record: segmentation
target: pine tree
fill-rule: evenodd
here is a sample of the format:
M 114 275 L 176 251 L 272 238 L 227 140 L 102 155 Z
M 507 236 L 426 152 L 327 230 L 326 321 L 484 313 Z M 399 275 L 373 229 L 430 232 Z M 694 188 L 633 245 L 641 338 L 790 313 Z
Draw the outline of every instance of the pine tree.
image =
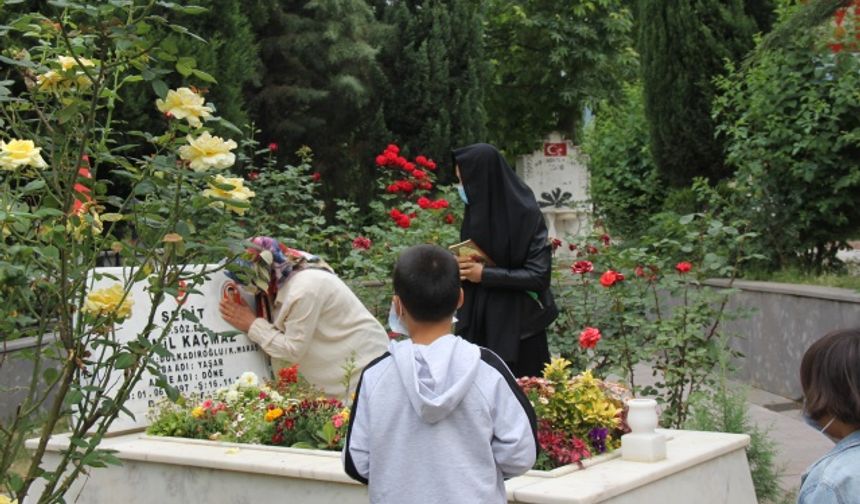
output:
M 649 123 L 652 155 L 663 177 L 671 184 L 678 187 L 687 186 L 695 176 L 705 176 L 715 181 L 731 174 L 725 166 L 722 143 L 715 137 L 711 109 L 715 88 L 712 78 L 724 72 L 725 60 L 738 61 L 753 47 L 753 34 L 758 31 L 756 22 L 744 12 L 744 3 L 739 0 L 720 1 L 710 0 L 685 1 L 677 0 L 639 0 L 639 48 L 644 88 L 646 117 Z
M 373 159 L 374 151 L 386 138 L 380 113 L 381 104 L 379 89 L 385 78 L 376 60 L 382 28 L 365 0 L 257 0 L 247 3 L 265 69 L 259 86 L 250 92 L 252 110 L 264 142 L 278 142 L 287 154 L 304 145 L 310 146 L 314 153 L 314 166 L 322 175 L 327 196 L 352 196 L 364 202 L 372 187 Z
M 391 27 L 381 58 L 388 82 L 385 100 L 385 120 L 394 140 L 407 150 L 434 158 L 442 165 L 449 163 L 450 150 L 454 147 L 486 140 L 486 114 L 483 107 L 483 93 L 488 68 L 483 55 L 483 14 L 479 3 L 466 0 L 426 0 L 420 1 L 375 1 L 376 16 Z M 451 170 L 441 170 L 441 181 L 451 181 Z

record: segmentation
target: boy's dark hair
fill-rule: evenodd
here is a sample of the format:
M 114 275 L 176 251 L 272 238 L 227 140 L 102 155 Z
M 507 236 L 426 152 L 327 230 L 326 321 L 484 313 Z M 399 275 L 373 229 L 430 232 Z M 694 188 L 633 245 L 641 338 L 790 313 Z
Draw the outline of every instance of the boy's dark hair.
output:
M 457 309 L 460 291 L 459 266 L 453 255 L 445 249 L 435 245 L 426 244 L 409 247 L 401 253 L 394 267 L 393 278 L 393 289 L 412 318 L 419 322 L 437 322 L 451 317 Z
M 805 400 L 805 407 L 808 415 L 817 421 L 826 415 L 830 415 L 849 425 L 860 426 L 860 328 L 831 332 L 812 344 L 804 355 L 800 366 L 800 378 Z

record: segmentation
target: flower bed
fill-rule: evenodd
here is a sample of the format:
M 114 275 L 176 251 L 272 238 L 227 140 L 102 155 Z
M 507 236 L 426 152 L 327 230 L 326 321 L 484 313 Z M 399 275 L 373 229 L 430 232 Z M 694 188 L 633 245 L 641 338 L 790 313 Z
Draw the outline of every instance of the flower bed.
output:
M 350 410 L 339 400 L 330 398 L 311 386 L 299 375 L 297 366 L 279 370 L 277 381 L 263 382 L 253 373 L 244 373 L 231 387 L 221 389 L 211 398 L 194 397 L 181 399 L 176 403 L 162 401 L 150 414 L 152 422 L 146 433 L 153 435 L 303 448 L 338 450 L 342 448 Z
M 623 401 L 631 396 L 623 386 L 595 379 L 589 370 L 573 377 L 570 360 L 556 358 L 544 369 L 543 378 L 530 377 L 518 379 L 518 383 L 525 392 L 536 412 L 538 420 L 538 438 L 541 450 L 534 468 L 540 470 L 550 470 L 568 464 L 575 463 L 582 467 L 582 460 L 609 452 L 619 447 L 621 435 L 630 431 L 625 422 L 626 412 Z
M 176 403 L 163 400 L 150 414 L 152 422 L 146 433 L 152 435 L 325 450 L 342 450 L 350 410 L 340 400 L 328 398 L 308 384 L 299 374 L 296 366 L 280 370 L 277 381 L 263 382 L 253 373 L 245 373 L 232 386 L 217 391 L 213 397 L 182 398 Z M 620 445 L 620 436 L 626 431 L 624 400 L 630 396 L 624 387 L 595 379 L 588 371 L 577 376 L 572 375 L 569 361 L 560 358 L 547 365 L 543 377 L 520 378 L 518 382 L 535 408 L 539 425 L 538 435 L 541 452 L 534 469 L 551 470 L 574 462 L 581 467 L 584 459 L 610 452 Z

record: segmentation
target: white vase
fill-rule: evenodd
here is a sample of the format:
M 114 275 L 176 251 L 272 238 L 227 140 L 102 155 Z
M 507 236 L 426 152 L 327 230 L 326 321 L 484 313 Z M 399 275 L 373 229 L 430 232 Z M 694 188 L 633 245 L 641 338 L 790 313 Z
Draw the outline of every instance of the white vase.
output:
M 632 432 L 636 434 L 642 434 L 653 433 L 658 425 L 657 404 L 654 399 L 631 399 L 627 401 L 628 411 L 627 422 L 630 427 Z
M 622 436 L 622 458 L 629 461 L 646 462 L 656 462 L 666 458 L 666 439 L 662 434 L 658 434 L 654 431 L 658 425 L 657 404 L 654 399 L 632 399 L 627 401 L 628 411 L 627 422 L 632 432 Z

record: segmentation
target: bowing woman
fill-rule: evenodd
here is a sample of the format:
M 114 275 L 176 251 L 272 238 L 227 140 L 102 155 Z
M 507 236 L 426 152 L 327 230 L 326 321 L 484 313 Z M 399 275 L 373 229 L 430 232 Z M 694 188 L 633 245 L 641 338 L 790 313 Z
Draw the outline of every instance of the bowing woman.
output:
M 549 356 L 546 328 L 559 314 L 550 289 L 552 262 L 552 253 L 543 216 L 532 191 L 517 175 L 494 146 L 487 144 L 475 144 L 452 151 L 455 168 L 460 183 L 458 190 L 466 205 L 461 231 L 461 240 L 472 240 L 491 260 L 483 262 L 471 257 L 458 257 L 465 298 L 464 303 L 458 313 L 457 334 L 498 354 L 508 365 L 515 376 L 540 376 Z

